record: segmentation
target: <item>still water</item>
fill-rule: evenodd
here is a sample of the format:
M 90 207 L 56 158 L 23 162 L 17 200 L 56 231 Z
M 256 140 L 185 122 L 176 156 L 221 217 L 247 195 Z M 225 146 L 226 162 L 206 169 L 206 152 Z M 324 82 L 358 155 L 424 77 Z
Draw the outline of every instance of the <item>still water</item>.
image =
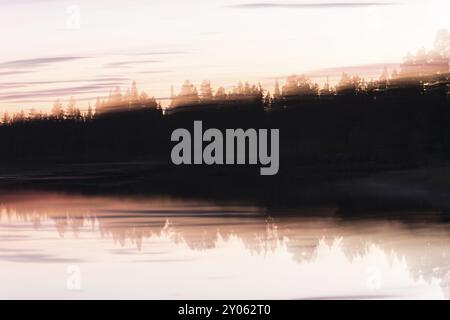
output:
M 258 207 L 215 203 L 204 201 L 186 201 L 169 198 L 110 197 L 73 195 L 59 193 L 25 192 L 6 194 L 2 192 L 0 199 L 0 299 L 49 299 L 306 299 L 358 298 L 363 299 L 450 299 L 450 225 L 439 220 L 440 212 L 411 212 L 411 219 L 395 218 L 395 214 L 360 218 L 343 218 L 335 208 L 304 208 L 283 213 L 270 211 Z

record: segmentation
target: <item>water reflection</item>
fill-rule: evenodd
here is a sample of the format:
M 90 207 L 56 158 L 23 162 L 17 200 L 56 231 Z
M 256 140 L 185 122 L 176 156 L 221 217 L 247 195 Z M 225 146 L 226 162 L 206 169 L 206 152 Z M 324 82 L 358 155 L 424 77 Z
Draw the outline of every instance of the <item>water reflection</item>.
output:
M 439 213 L 428 212 L 416 213 L 406 222 L 391 216 L 345 219 L 338 215 L 335 208 L 319 208 L 299 209 L 293 214 L 286 215 L 256 207 L 161 198 L 88 197 L 61 194 L 28 192 L 0 195 L 0 248 L 0 298 L 209 298 L 319 298 L 450 298 L 450 227 L 437 219 Z M 71 267 L 79 271 L 79 290 L 71 287 Z

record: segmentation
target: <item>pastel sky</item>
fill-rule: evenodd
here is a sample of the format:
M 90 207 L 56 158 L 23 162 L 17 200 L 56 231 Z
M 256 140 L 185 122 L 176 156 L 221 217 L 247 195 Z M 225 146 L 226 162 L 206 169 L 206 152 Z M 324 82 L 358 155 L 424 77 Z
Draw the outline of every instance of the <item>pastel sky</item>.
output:
M 57 97 L 64 101 L 74 95 L 82 109 L 86 109 L 88 102 L 94 103 L 97 96 L 106 96 L 111 89 L 118 85 L 124 90 L 136 79 L 139 88 L 161 100 L 166 105 L 172 83 L 178 89 L 184 80 L 189 79 L 196 84 L 208 78 L 215 87 L 222 84 L 228 89 L 239 81 L 259 82 L 271 91 L 275 81 L 293 73 L 315 74 L 322 78 L 340 73 L 340 68 L 354 66 L 351 71 L 373 76 L 385 64 L 390 66 L 401 61 L 408 51 L 414 52 L 422 47 L 431 48 L 436 31 L 443 28 L 450 29 L 450 0 L 375 0 L 277 1 L 269 2 L 249 0 L 232 1 L 218 0 L 70 0 L 0 0 L 0 112 L 14 112 L 20 109 L 48 110 Z

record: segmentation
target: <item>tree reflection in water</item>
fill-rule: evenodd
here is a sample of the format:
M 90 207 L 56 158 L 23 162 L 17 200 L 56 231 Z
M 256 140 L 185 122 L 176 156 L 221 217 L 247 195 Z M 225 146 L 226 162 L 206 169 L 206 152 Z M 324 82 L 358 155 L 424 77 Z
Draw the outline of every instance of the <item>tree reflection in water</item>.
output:
M 126 257 L 126 263 L 160 265 L 164 268 L 174 264 L 192 277 L 193 269 L 203 270 L 209 280 L 199 287 L 208 292 L 208 285 L 216 286 L 218 281 L 231 275 L 252 281 L 258 280 L 277 290 L 257 292 L 258 282 L 252 294 L 243 289 L 247 297 L 259 297 L 262 292 L 268 293 L 262 297 L 319 298 L 357 294 L 362 297 L 395 297 L 407 291 L 391 292 L 393 288 L 408 288 L 408 294 L 419 296 L 425 288 L 438 288 L 443 297 L 449 298 L 450 270 L 450 228 L 441 219 L 439 212 L 416 212 L 407 220 L 384 215 L 346 218 L 339 214 L 335 208 L 313 208 L 292 210 L 287 214 L 256 207 L 162 198 L 89 197 L 78 195 L 28 192 L 0 196 L 1 223 L 0 238 L 6 240 L 23 236 L 27 236 L 10 247 L 11 241 L 2 241 L 0 252 L 0 265 L 6 268 L 13 268 L 12 264 L 78 262 L 89 263 L 89 251 L 96 250 L 101 263 L 113 265 L 118 257 Z M 293 285 L 291 289 L 278 288 L 275 280 L 291 276 Z M 36 253 L 63 244 L 66 239 L 75 241 L 50 255 Z M 54 235 L 56 228 L 58 237 L 41 240 L 36 234 Z M 188 269 L 184 270 L 186 263 L 192 263 Z M 220 297 L 227 293 L 214 292 Z M 27 248 L 32 242 L 33 250 Z M 381 287 L 389 291 L 378 291 Z

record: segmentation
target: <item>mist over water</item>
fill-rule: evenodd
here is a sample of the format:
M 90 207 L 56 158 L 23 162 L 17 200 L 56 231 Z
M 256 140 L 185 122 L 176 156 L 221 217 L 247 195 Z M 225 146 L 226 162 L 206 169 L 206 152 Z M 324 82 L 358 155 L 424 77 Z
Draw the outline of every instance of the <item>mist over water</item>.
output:
M 426 211 L 410 212 L 407 221 L 392 214 L 373 213 L 363 216 L 342 217 L 334 207 L 301 208 L 278 212 L 255 206 L 169 198 L 88 196 L 32 191 L 0 195 L 0 298 L 87 299 L 103 298 L 232 299 L 302 299 L 359 298 L 364 299 L 427 298 L 450 299 L 450 228 L 438 212 Z

